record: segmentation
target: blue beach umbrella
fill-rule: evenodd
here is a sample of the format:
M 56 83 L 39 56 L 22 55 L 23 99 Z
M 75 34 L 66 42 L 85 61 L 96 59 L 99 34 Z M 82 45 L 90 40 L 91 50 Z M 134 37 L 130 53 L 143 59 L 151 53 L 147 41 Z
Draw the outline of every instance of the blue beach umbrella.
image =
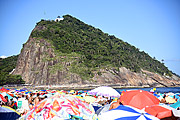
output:
M 176 109 L 179 107 L 180 107 L 180 101 L 179 101 L 175 103 L 170 105 L 170 107 L 172 107 Z
M 26 91 L 29 89 L 25 88 L 20 89 Z
M 149 114 L 142 110 L 140 110 L 136 108 L 129 106 L 121 105 L 116 108 L 101 114 L 99 117 L 98 115 L 99 119 L 100 120 L 159 120 L 159 119 Z
M 179 99 L 179 94 L 175 94 L 175 98 Z
M 31 92 L 25 92 L 25 94 L 29 94 Z
M 161 96 L 155 93 L 153 95 L 158 98 Z
M 46 92 L 46 90 L 42 90 L 40 91 Z
M 19 118 L 20 117 L 20 113 L 17 112 L 13 109 L 7 106 L 3 106 L 1 107 L 0 108 L 0 119 L 3 120 L 15 120 Z

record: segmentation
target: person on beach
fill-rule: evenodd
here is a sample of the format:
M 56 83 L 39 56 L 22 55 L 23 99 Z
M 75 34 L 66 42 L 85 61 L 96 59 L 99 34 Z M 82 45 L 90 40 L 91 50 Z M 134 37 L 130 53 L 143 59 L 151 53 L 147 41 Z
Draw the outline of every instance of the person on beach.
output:
M 19 94 L 18 103 L 17 102 L 18 108 L 17 110 L 20 114 L 21 112 L 21 116 L 22 115 L 28 112 L 29 110 L 28 100 L 26 99 L 24 94 Z
M 40 101 L 39 98 L 40 100 L 39 95 L 41 94 L 37 93 L 37 96 L 34 101 L 35 107 Z
M 160 102 L 161 103 L 166 103 L 166 98 L 165 100 L 166 96 L 165 93 L 163 97 Z
M 120 98 L 118 98 L 117 102 L 112 103 L 109 109 L 109 110 L 117 108 L 119 105 L 122 105 L 121 101 L 120 103 Z
M 178 100 L 175 96 L 174 94 L 173 98 L 177 103 Z
M 12 101 L 10 105 L 10 107 L 16 110 L 17 108 L 17 104 L 13 98 L 10 100 Z
M 3 97 L 8 101 L 4 103 L 6 104 L 4 105 L 9 106 L 10 104 L 10 103 L 8 99 L 8 96 Z
M 33 93 L 31 93 L 28 101 L 29 107 L 31 109 L 32 109 L 34 105 L 33 102 Z

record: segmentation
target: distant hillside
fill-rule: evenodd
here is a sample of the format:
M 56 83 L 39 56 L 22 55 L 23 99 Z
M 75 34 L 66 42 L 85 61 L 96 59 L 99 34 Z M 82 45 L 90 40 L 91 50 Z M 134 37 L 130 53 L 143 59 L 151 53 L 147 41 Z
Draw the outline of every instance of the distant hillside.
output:
M 21 79 L 23 78 L 19 75 L 14 75 L 8 74 L 14 69 L 15 69 L 17 61 L 18 55 L 14 56 L 12 56 L 4 59 L 0 58 L 0 85 L 9 84 L 19 84 L 26 83 Z
M 64 19 L 58 22 L 54 21 L 41 20 L 36 26 L 33 30 L 27 42 L 24 44 L 18 59 L 16 68 L 13 74 L 17 74 L 22 75 L 23 79 L 29 84 L 43 85 L 56 84 L 54 85 L 61 84 L 108 84 L 133 85 L 137 86 L 146 85 L 150 86 L 165 85 L 163 86 L 172 85 L 178 85 L 180 79 L 174 76 L 168 69 L 165 65 L 154 58 L 151 58 L 147 53 L 139 51 L 139 49 L 119 39 L 112 35 L 108 35 L 107 33 L 103 33 L 100 29 L 98 29 L 86 24 L 79 20 L 69 15 L 62 16 Z

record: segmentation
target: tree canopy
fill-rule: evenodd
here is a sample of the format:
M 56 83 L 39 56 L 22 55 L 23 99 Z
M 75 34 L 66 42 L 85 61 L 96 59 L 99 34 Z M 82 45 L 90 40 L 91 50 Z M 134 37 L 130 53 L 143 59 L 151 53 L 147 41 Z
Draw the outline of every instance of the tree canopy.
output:
M 14 56 L 12 56 L 4 59 L 0 58 L 0 85 L 11 84 L 24 84 L 25 82 L 20 75 L 16 75 L 8 74 L 16 67 L 16 63 L 17 61 L 18 55 Z

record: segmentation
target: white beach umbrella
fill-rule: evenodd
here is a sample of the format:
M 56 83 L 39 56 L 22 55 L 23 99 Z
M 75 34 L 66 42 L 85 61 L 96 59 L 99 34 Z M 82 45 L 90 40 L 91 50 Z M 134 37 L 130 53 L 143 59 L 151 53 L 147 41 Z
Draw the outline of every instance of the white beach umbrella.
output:
M 111 87 L 106 86 L 103 86 L 96 88 L 88 92 L 90 94 L 95 95 L 99 95 L 109 97 L 120 97 L 120 95 L 116 90 Z

